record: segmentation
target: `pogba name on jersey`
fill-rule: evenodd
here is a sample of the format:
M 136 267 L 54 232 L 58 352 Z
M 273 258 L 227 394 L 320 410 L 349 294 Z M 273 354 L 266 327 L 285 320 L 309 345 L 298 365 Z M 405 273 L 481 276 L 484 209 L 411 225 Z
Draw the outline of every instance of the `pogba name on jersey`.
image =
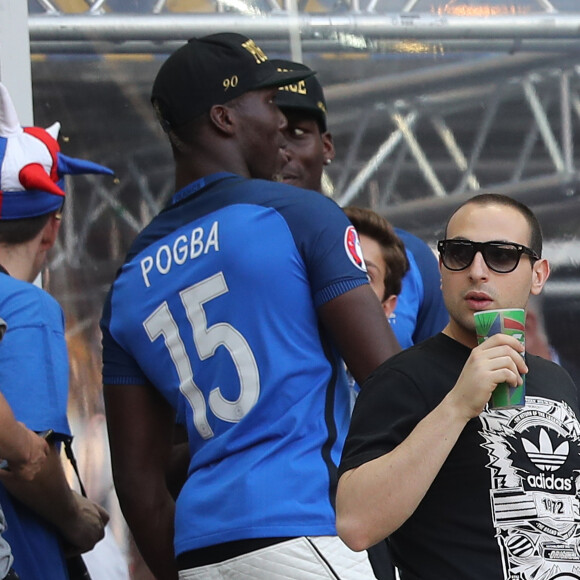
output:
M 163 275 L 169 273 L 173 267 L 184 265 L 188 260 L 192 260 L 206 254 L 210 251 L 219 251 L 218 223 L 216 220 L 207 232 L 201 227 L 197 227 L 192 230 L 188 236 L 184 234 L 179 235 L 171 244 L 164 244 L 158 247 L 155 253 L 148 255 L 141 259 L 140 263 L 143 280 L 146 287 L 150 287 L 151 283 L 149 275 L 154 270 Z

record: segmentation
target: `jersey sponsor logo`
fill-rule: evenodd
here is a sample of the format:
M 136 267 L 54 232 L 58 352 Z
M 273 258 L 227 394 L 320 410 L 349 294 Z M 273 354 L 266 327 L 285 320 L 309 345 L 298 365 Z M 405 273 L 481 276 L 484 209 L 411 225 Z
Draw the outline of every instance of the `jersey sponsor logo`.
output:
M 361 270 L 365 272 L 367 271 L 363 256 L 359 238 L 354 226 L 351 225 L 346 228 L 344 241 L 347 254 L 352 263 Z
M 189 236 L 184 234 L 180 235 L 170 244 L 164 244 L 158 247 L 154 253 L 146 256 L 140 260 L 141 274 L 146 287 L 151 287 L 151 274 L 167 275 L 174 266 L 181 266 L 189 260 L 195 259 L 202 255 L 206 255 L 210 251 L 219 251 L 218 223 L 216 220 L 208 231 L 201 227 L 197 227 L 191 230 Z

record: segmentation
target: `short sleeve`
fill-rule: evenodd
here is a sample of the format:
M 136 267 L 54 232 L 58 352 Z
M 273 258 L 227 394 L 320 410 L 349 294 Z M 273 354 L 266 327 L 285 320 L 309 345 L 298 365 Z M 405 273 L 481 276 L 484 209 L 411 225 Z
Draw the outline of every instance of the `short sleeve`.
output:
M 388 366 L 386 361 L 365 381 L 356 400 L 347 437 L 345 443 L 338 475 L 390 452 L 406 438 L 426 413 L 426 406 L 420 393 L 413 381 L 405 374 Z
M 29 284 L 30 288 L 20 285 L 12 295 L 2 301 L 3 315 L 9 327 L 0 345 L 0 389 L 9 403 L 17 419 L 36 432 L 51 429 L 59 434 L 69 436 L 70 432 L 67 417 L 69 367 L 67 350 L 64 332 L 64 320 L 61 308 L 55 300 L 45 292 Z

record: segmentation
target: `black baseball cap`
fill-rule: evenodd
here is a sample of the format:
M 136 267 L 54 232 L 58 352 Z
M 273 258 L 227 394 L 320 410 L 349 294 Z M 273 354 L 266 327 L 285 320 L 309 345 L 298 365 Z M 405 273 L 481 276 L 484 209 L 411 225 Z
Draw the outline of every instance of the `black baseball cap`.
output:
M 304 64 L 287 60 L 277 59 L 270 61 L 281 71 L 310 72 L 311 76 L 307 77 L 301 82 L 281 87 L 276 97 L 276 104 L 282 109 L 294 109 L 304 111 L 315 116 L 323 133 L 327 131 L 327 107 L 322 87 L 318 79 L 313 75 L 316 73 Z
M 252 39 L 238 33 L 219 33 L 198 38 L 194 38 L 171 54 L 161 67 L 153 84 L 151 99 L 163 127 L 167 131 L 185 124 L 195 118 L 210 110 L 213 105 L 225 103 L 249 91 L 284 85 L 297 82 L 315 73 L 311 71 L 279 71 L 263 51 Z

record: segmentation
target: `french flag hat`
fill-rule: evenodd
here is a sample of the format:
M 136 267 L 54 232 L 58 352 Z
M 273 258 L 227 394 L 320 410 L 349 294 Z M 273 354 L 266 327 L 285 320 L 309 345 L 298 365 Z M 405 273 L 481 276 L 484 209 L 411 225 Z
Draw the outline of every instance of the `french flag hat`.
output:
M 46 130 L 38 127 L 22 127 L 19 122 L 14 105 L 5 86 L 0 82 L 0 219 L 7 220 L 28 218 L 43 215 L 59 209 L 62 205 L 65 197 L 64 176 L 89 173 L 113 175 L 113 170 L 93 162 L 69 157 L 61 153 L 57 140 L 61 124 L 55 123 Z

